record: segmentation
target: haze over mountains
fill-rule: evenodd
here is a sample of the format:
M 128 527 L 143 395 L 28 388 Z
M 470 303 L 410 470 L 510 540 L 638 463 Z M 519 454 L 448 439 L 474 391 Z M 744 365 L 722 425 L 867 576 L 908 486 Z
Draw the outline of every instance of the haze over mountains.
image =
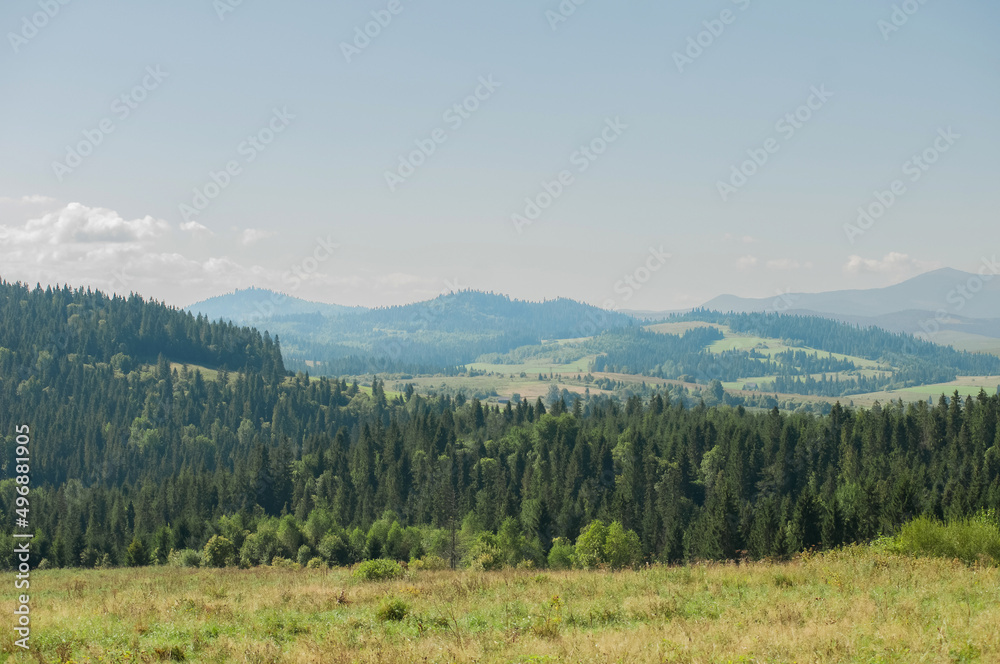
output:
M 725 312 L 777 312 L 820 316 L 862 325 L 874 325 L 895 332 L 933 335 L 940 332 L 955 332 L 1000 339 L 1000 281 L 994 273 L 986 271 L 986 276 L 945 268 L 923 274 L 893 286 L 864 290 L 845 290 L 815 293 L 792 293 L 766 298 L 743 298 L 731 295 L 722 295 L 706 303 L 703 308 Z
M 732 295 L 721 295 L 705 303 L 701 308 L 723 312 L 747 313 L 770 312 L 821 316 L 864 326 L 873 325 L 895 332 L 910 333 L 954 332 L 1000 339 L 1000 280 L 991 272 L 981 275 L 945 268 L 923 274 L 893 286 L 863 290 L 843 290 L 814 293 L 789 293 L 766 298 L 745 298 Z M 302 321 L 310 317 L 334 318 L 346 314 L 370 313 L 382 323 L 388 318 L 428 319 L 427 308 L 440 309 L 441 298 L 427 302 L 375 310 L 308 301 L 267 290 L 253 288 L 219 296 L 192 305 L 186 310 L 205 315 L 212 319 L 224 319 L 243 324 Z M 596 308 L 564 300 L 556 300 L 543 303 L 521 303 L 524 310 L 559 309 L 562 316 L 593 317 Z M 641 318 L 661 317 L 673 312 L 637 312 L 627 312 Z M 469 305 L 473 301 L 466 297 L 462 306 L 472 317 L 477 315 Z M 446 306 L 453 309 L 460 300 L 455 300 Z M 489 298 L 476 300 L 479 305 Z
M 504 353 L 521 346 L 538 344 L 545 340 L 585 337 L 610 329 L 634 326 L 637 322 L 632 317 L 563 298 L 541 302 L 527 302 L 492 293 L 465 291 L 450 293 L 428 301 L 374 309 L 341 307 L 310 302 L 265 290 L 251 289 L 228 294 L 189 307 L 188 311 L 253 326 L 279 336 L 286 356 L 293 367 L 301 367 L 296 362 L 317 363 L 330 373 L 353 374 L 393 369 L 416 372 L 431 372 L 472 362 L 483 353 Z

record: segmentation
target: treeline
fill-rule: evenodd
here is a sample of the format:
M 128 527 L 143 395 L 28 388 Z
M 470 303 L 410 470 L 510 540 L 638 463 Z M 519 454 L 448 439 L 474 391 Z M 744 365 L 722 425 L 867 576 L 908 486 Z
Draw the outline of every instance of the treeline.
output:
M 196 317 L 154 301 L 147 301 L 135 294 L 125 298 L 86 289 L 28 287 L 21 283 L 11 283 L 0 280 L 0 365 L 24 378 L 43 371 L 58 357 L 69 356 L 86 363 L 127 363 L 154 363 L 160 355 L 168 355 L 172 360 L 210 367 L 226 367 L 232 370 L 246 368 L 273 377 L 285 374 L 279 342 L 252 329 L 225 323 L 213 323 L 203 316 Z
M 1000 507 L 1000 395 L 853 411 L 836 406 L 825 417 L 688 404 L 656 392 L 624 401 L 557 399 L 499 407 L 461 397 L 424 398 L 411 389 L 389 396 L 376 378 L 370 388 L 304 374 L 286 378 L 276 359 L 277 345 L 252 331 L 239 332 L 245 355 L 232 359 L 241 370 L 208 372 L 170 362 L 206 351 L 183 330 L 204 329 L 207 340 L 237 329 L 205 323 L 155 303 L 109 298 L 84 291 L 7 288 L 0 327 L 0 442 L 12 449 L 15 425 L 29 424 L 32 435 L 30 524 L 37 564 L 44 558 L 50 566 L 142 564 L 203 551 L 214 536 L 233 545 L 232 556 L 252 565 L 283 558 L 341 563 L 370 558 L 436 553 L 450 560 L 470 562 L 496 552 L 511 565 L 517 556 L 542 564 L 579 550 L 582 533 L 597 521 L 616 525 L 615 538 L 631 541 L 633 532 L 641 560 L 684 560 L 785 556 L 809 547 L 830 547 L 888 534 L 918 514 L 949 520 Z M 14 514 L 15 484 L 11 457 L 1 461 L 0 512 Z M 76 340 L 50 352 L 27 377 L 18 368 L 38 357 L 48 334 L 67 335 Z M 165 335 L 182 358 L 161 355 L 152 364 L 140 339 Z M 0 554 L 8 566 L 13 547 L 10 519 L 0 527 Z M 706 397 L 723 403 L 727 396 L 718 384 Z M 70 321 L 73 314 L 86 321 L 81 335 Z M 141 327 L 158 319 L 164 330 Z
M 716 327 L 695 328 L 681 335 L 663 334 L 641 329 L 613 330 L 605 332 L 584 344 L 586 352 L 599 353 L 592 370 L 641 374 L 660 378 L 707 382 L 712 380 L 735 381 L 748 377 L 771 376 L 765 389 L 784 393 L 835 397 L 953 381 L 959 375 L 994 375 L 1000 372 L 1000 357 L 956 350 L 876 328 L 863 328 L 821 318 L 764 314 L 722 314 L 699 310 L 671 320 L 691 320 L 728 325 L 735 332 L 761 337 L 783 339 L 788 345 L 822 348 L 822 355 L 819 351 L 788 350 L 769 357 L 753 349 L 712 352 L 707 347 L 724 336 Z M 869 373 L 860 372 L 854 361 L 835 357 L 833 353 L 850 355 L 879 362 L 886 370 Z
M 913 359 L 930 366 L 946 367 L 959 375 L 1000 375 L 1000 357 L 985 353 L 973 353 L 935 344 L 907 334 L 890 332 L 874 326 L 863 327 L 818 317 L 764 313 L 722 313 L 698 309 L 670 320 L 695 320 L 727 325 L 734 332 L 764 337 L 788 340 L 789 344 L 823 349 L 825 351 L 878 361 L 904 368 Z
M 0 387 L 0 430 L 9 444 L 15 422 L 31 423 L 34 440 L 31 501 L 36 554 L 53 565 L 128 564 L 186 549 L 201 550 L 213 535 L 229 537 L 249 564 L 279 557 L 349 561 L 388 553 L 369 545 L 373 527 L 387 511 L 397 518 L 412 550 L 454 552 L 455 533 L 499 532 L 510 519 L 541 560 L 560 542 L 574 542 L 592 521 L 617 522 L 638 535 L 642 559 L 670 561 L 787 555 L 809 547 L 830 547 L 890 533 L 917 514 L 953 519 L 1000 506 L 1000 450 L 997 426 L 1000 396 L 892 406 L 854 412 L 836 406 L 827 417 L 748 412 L 740 408 L 685 408 L 657 395 L 648 400 L 592 401 L 588 406 L 521 402 L 517 407 L 486 407 L 474 400 L 425 399 L 414 393 L 389 399 L 376 380 L 370 395 L 339 381 L 302 377 L 276 384 L 242 373 L 205 380 L 199 372 L 172 371 L 164 360 L 152 371 L 120 375 L 109 367 L 88 367 L 64 358 L 46 389 L 29 389 L 5 372 Z M 0 510 L 13 510 L 14 483 L 0 481 Z M 4 531 L 0 548 L 12 551 L 9 531 Z
M 748 376 L 783 376 L 782 385 L 789 387 L 789 393 L 818 394 L 816 381 L 791 379 L 824 372 L 846 372 L 858 370 L 854 362 L 827 354 L 794 350 L 777 353 L 772 358 L 759 353 L 755 349 L 712 352 L 707 347 L 714 342 L 724 339 L 723 333 L 716 327 L 694 328 L 681 335 L 663 334 L 641 329 L 634 329 L 606 332 L 583 345 L 589 352 L 600 353 L 594 361 L 592 370 L 599 371 L 642 374 L 661 378 L 708 382 L 712 380 L 735 381 Z M 837 383 L 841 390 L 832 396 L 856 393 L 870 382 L 844 380 Z M 880 385 L 888 382 L 883 374 Z
M 314 373 L 333 376 L 369 373 L 435 373 L 473 362 L 483 354 L 502 354 L 520 347 L 540 344 L 543 340 L 586 337 L 608 329 L 635 326 L 637 321 L 627 315 L 603 310 L 567 299 L 533 302 L 522 301 L 498 294 L 464 290 L 419 303 L 352 312 L 344 315 L 279 316 L 259 323 L 285 340 L 285 361 L 292 370 L 307 370 L 306 361 L 320 362 L 308 368 Z

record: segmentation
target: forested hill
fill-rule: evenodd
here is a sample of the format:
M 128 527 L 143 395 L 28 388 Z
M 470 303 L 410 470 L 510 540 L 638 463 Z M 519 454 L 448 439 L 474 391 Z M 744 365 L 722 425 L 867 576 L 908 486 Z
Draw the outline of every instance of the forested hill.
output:
M 670 320 L 694 320 L 728 325 L 734 332 L 784 340 L 829 352 L 855 356 L 873 360 L 884 360 L 897 365 L 905 365 L 916 362 L 957 371 L 961 374 L 970 375 L 1000 373 L 1000 358 L 986 353 L 972 353 L 933 343 L 908 334 L 890 332 L 877 327 L 862 327 L 820 317 L 766 313 L 723 313 L 698 309 Z
M 657 393 L 648 400 L 528 403 L 491 408 L 474 399 L 424 398 L 411 389 L 390 397 L 376 379 L 369 394 L 343 381 L 282 375 L 277 345 L 256 332 L 208 322 L 137 297 L 111 298 L 92 292 L 1 284 L 0 320 L 0 444 L 12 450 L 16 424 L 29 426 L 34 563 L 65 566 L 134 565 L 168 561 L 171 551 L 200 550 L 217 534 L 235 548 L 226 561 L 254 566 L 282 558 L 340 564 L 385 556 L 404 560 L 431 552 L 457 563 L 515 565 L 527 559 L 542 567 L 553 549 L 577 538 L 597 519 L 633 532 L 636 556 L 666 561 L 776 556 L 874 538 L 921 514 L 957 519 L 1000 504 L 1000 396 L 945 400 L 854 411 L 835 406 L 825 418 L 700 405 L 690 409 Z M 1 460 L 0 513 L 14 514 L 16 494 L 10 457 Z M 197 369 L 171 367 L 166 358 L 242 368 L 208 377 Z M 12 564 L 12 519 L 0 521 L 0 564 Z M 160 358 L 152 369 L 141 365 L 155 355 Z
M 322 313 L 277 315 L 255 324 L 284 339 L 286 364 L 293 369 L 306 369 L 305 360 L 320 362 L 309 366 L 311 372 L 332 375 L 396 372 L 433 373 L 469 363 L 485 353 L 503 353 L 518 347 L 539 343 L 543 340 L 585 337 L 610 329 L 634 326 L 638 323 L 631 317 L 567 299 L 532 302 L 514 299 L 503 295 L 466 290 L 440 296 L 432 300 L 406 305 L 358 311 L 331 317 Z
M 604 329 L 636 325 L 635 320 L 629 316 L 604 310 L 566 298 L 536 302 L 524 301 L 493 293 L 467 290 L 440 296 L 432 300 L 408 305 L 374 309 L 356 317 L 340 319 L 337 323 L 345 330 L 390 326 L 395 329 L 413 333 L 427 329 L 456 332 L 477 333 L 500 330 L 512 333 L 519 332 L 538 339 L 558 339 L 588 336 Z
M 155 363 L 161 355 L 170 361 L 233 370 L 247 368 L 267 376 L 283 376 L 285 371 L 278 342 L 252 329 L 195 316 L 133 294 L 129 297 L 111 296 L 88 289 L 29 287 L 23 284 L 0 281 L 0 365 L 7 376 L 19 375 L 25 378 L 36 373 L 44 373 L 51 364 L 73 359 L 83 364 L 111 363 L 120 371 L 127 372 L 138 365 Z
M 224 320 L 239 324 L 250 324 L 258 327 L 266 324 L 268 320 L 300 316 L 319 316 L 329 317 L 365 311 L 364 307 L 352 307 L 308 301 L 268 289 L 250 288 L 240 289 L 193 304 L 184 309 L 196 315 L 201 314 L 213 320 Z

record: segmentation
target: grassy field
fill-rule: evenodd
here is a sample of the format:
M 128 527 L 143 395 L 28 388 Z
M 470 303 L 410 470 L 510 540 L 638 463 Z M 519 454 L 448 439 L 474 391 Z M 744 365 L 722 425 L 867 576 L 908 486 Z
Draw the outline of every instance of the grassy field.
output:
M 12 662 L 148 662 L 163 661 L 277 663 L 520 663 L 567 662 L 602 663 L 827 663 L 1000 662 L 1000 570 L 938 559 L 918 559 L 857 547 L 836 552 L 802 557 L 792 562 L 652 567 L 631 573 L 514 571 L 488 573 L 418 571 L 401 580 L 374 584 L 355 580 L 348 570 L 232 569 L 214 571 L 163 567 L 133 570 L 45 571 L 32 573 L 32 653 L 16 652 L 10 633 L 3 637 L 1 659 Z M 14 606 L 8 593 L 1 608 L 9 620 Z
M 991 337 L 975 334 L 963 332 L 947 330 L 942 330 L 934 335 L 933 342 L 945 345 L 950 345 L 959 350 L 966 350 L 972 352 L 984 352 L 996 355 L 1000 355 L 1000 338 Z

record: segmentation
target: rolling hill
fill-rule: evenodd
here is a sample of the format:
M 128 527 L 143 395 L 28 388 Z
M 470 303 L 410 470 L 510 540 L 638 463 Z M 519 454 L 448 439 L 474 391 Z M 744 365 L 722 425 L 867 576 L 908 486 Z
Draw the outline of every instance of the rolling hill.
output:
M 920 323 L 934 317 L 934 313 L 943 310 L 961 326 L 968 319 L 992 319 L 994 323 L 1000 318 L 1000 280 L 947 268 L 926 273 L 895 285 L 883 288 L 859 290 L 845 290 L 815 293 L 791 293 L 787 295 L 785 311 L 831 317 L 848 317 L 855 321 L 870 322 L 894 331 L 918 332 Z M 707 302 L 702 308 L 724 312 L 745 313 L 774 311 L 776 298 L 743 298 L 731 295 L 722 295 Z M 1000 326 L 986 326 L 1000 336 Z
M 548 340 L 590 336 L 606 330 L 637 325 L 634 318 L 564 298 L 539 302 L 524 301 L 493 293 L 462 291 L 407 305 L 370 309 L 345 307 L 315 303 L 254 288 L 225 295 L 190 306 L 187 310 L 236 322 L 247 321 L 280 337 L 289 367 L 334 375 L 380 372 L 436 372 L 472 362 L 483 353 L 499 353 Z
M 264 324 L 268 321 L 288 317 L 318 314 L 325 317 L 332 317 L 366 310 L 362 307 L 351 307 L 309 301 L 266 289 L 248 288 L 217 296 L 191 305 L 185 309 L 192 313 L 205 315 L 211 320 L 225 320 L 239 324 Z

